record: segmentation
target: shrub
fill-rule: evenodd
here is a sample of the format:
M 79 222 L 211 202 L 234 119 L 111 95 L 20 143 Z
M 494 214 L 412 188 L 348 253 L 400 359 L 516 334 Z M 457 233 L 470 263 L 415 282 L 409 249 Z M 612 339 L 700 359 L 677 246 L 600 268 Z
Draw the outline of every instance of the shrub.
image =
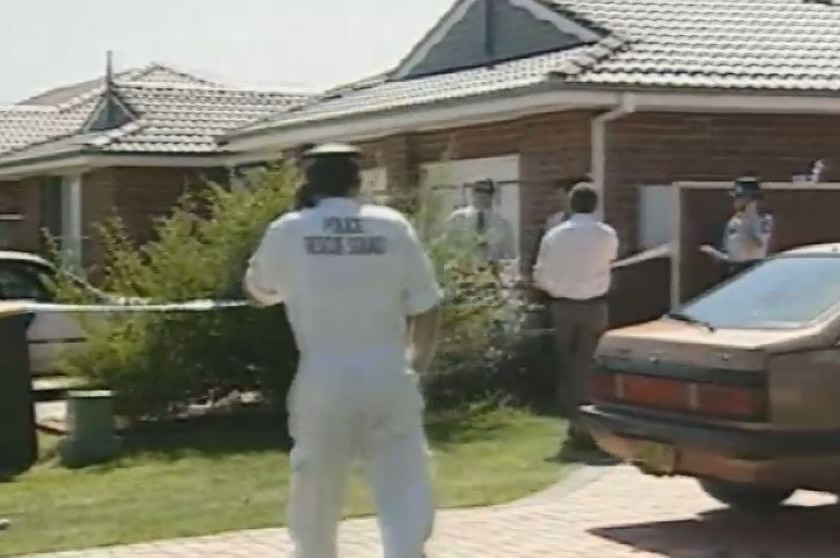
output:
M 115 391 L 118 410 L 129 417 L 157 417 L 180 411 L 190 402 L 236 389 L 258 389 L 280 404 L 296 364 L 296 350 L 282 307 L 259 310 L 249 308 L 196 313 L 120 313 L 106 319 L 85 319 L 88 341 L 84 350 L 66 355 L 62 360 L 63 371 Z M 281 167 L 249 174 L 244 188 L 228 190 L 211 183 L 196 193 L 185 196 L 170 215 L 155 223 L 156 239 L 138 248 L 129 238 L 121 221 L 115 217 L 101 226 L 99 233 L 103 248 L 103 263 L 92 272 L 99 277 L 102 291 L 160 302 L 200 299 L 241 299 L 241 280 L 247 260 L 268 223 L 288 209 L 291 202 L 293 177 Z M 90 294 L 63 274 L 56 287 L 60 300 L 84 301 Z
M 266 310 L 242 309 L 196 313 L 124 313 L 102 320 L 86 321 L 89 342 L 82 351 L 66 355 L 63 366 L 66 372 L 115 391 L 118 412 L 128 417 L 160 417 L 179 412 L 192 402 L 236 390 L 260 390 L 280 411 L 297 362 L 296 347 L 281 307 Z M 94 270 L 104 291 L 161 302 L 201 299 L 241 299 L 241 280 L 249 257 L 269 222 L 289 209 L 293 196 L 293 177 L 281 167 L 249 174 L 244 187 L 230 191 L 214 184 L 184 198 L 169 216 L 156 221 L 156 239 L 137 248 L 118 218 L 102 225 L 103 264 Z M 500 366 L 509 360 L 519 334 L 520 303 L 490 270 L 477 267 L 472 259 L 474 245 L 471 239 L 454 240 L 440 232 L 440 201 L 432 177 L 425 180 L 402 207 L 413 207 L 412 217 L 434 263 L 446 295 L 440 351 L 431 376 L 425 379 L 431 404 L 469 400 L 499 388 Z M 63 275 L 56 287 L 61 300 L 83 301 L 90 293 Z

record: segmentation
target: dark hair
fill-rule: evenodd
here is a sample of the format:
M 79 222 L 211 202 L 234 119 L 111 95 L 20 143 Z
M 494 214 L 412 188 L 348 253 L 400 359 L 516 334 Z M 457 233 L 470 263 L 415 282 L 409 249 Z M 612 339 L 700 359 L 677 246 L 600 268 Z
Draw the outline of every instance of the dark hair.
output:
M 586 184 L 579 184 L 571 190 L 570 205 L 573 213 L 588 214 L 592 214 L 596 210 L 598 203 L 598 194 L 592 187 Z
M 361 184 L 361 173 L 359 164 L 356 158 L 334 155 L 336 156 L 321 156 L 313 159 L 306 169 L 306 182 L 309 194 L 315 198 L 330 197 L 349 197 L 353 195 L 355 189 Z
M 298 187 L 295 193 L 293 204 L 293 208 L 296 212 L 307 208 L 311 208 L 317 205 L 315 198 L 312 194 L 310 186 L 306 182 L 302 182 Z

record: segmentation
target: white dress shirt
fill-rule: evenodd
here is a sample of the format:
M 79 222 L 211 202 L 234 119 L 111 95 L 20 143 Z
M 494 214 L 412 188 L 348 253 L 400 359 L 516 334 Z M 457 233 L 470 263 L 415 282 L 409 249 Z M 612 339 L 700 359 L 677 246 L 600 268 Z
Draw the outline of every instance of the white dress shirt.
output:
M 285 302 L 289 320 L 304 358 L 329 359 L 335 367 L 351 367 L 362 362 L 369 366 L 401 369 L 406 365 L 406 317 L 423 313 L 438 304 L 442 296 L 430 261 L 411 224 L 398 212 L 384 206 L 362 205 L 350 199 L 332 198 L 320 201 L 316 207 L 284 215 L 270 226 L 251 260 L 245 279 L 245 288 L 256 301 L 266 306 Z
M 478 236 L 480 241 L 485 243 L 482 255 L 485 260 L 492 261 L 508 260 L 516 258 L 516 251 L 513 230 L 511 224 L 503 217 L 491 209 L 481 210 L 472 205 L 456 210 L 451 214 L 447 223 L 447 229 L 449 233 L 462 234 L 473 234 Z M 483 213 L 484 223 L 484 233 L 479 232 L 479 213 Z
M 563 223 L 567 216 L 566 211 L 558 211 L 547 218 L 545 225 L 545 231 L 546 233 L 556 226 Z
M 581 214 L 573 214 L 568 220 L 548 231 L 542 240 L 533 275 L 536 285 L 554 298 L 561 298 L 575 300 L 587 300 L 604 296 L 609 291 L 611 280 L 611 263 L 617 258 L 618 248 L 618 239 L 615 230 L 608 225 L 597 220 L 593 215 Z

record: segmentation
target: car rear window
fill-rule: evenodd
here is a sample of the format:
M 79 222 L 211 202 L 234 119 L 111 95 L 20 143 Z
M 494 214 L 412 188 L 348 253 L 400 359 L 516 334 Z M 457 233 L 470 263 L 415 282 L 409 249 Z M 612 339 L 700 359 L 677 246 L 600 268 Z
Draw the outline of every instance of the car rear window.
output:
M 753 329 L 793 329 L 803 327 L 826 317 L 840 304 L 840 256 L 820 255 L 791 255 L 768 260 L 730 282 L 703 295 L 679 309 L 680 313 L 718 328 Z

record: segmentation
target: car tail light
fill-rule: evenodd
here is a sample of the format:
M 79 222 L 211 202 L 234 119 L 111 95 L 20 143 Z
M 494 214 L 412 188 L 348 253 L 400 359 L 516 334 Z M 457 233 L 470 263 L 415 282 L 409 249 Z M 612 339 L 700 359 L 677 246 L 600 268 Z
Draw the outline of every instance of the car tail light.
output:
M 697 410 L 703 414 L 718 416 L 723 418 L 748 419 L 760 418 L 766 415 L 767 400 L 763 392 L 755 388 L 712 385 L 697 385 L 696 402 Z
M 641 376 L 625 375 L 618 380 L 620 388 L 619 393 L 621 399 L 642 405 L 670 409 L 684 409 L 688 401 L 686 384 L 671 380 Z
M 590 375 L 589 390 L 591 399 L 596 402 L 609 402 L 688 413 L 705 416 L 737 420 L 758 420 L 766 417 L 767 403 L 764 390 L 754 387 L 727 386 L 689 382 L 667 378 L 628 374 L 595 372 Z

